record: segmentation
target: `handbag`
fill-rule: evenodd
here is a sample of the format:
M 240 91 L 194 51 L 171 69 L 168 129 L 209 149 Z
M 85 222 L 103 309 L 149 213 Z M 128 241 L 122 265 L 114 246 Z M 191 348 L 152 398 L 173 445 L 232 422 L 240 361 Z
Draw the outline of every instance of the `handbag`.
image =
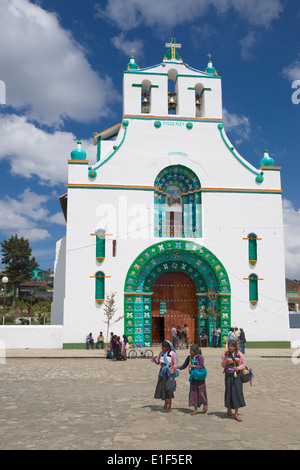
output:
M 174 377 L 170 376 L 169 376 L 166 382 L 166 391 L 173 392 L 176 390 L 176 381 Z
M 191 382 L 193 380 L 200 380 L 204 381 L 206 379 L 207 373 L 207 369 L 204 367 L 203 369 L 193 368 L 191 369 L 189 381 Z M 191 360 L 192 364 L 194 364 L 194 362 L 195 361 Z
M 240 371 L 240 377 L 242 382 L 245 383 L 250 382 L 252 381 L 253 373 L 251 369 L 248 369 L 246 366 L 246 368 Z

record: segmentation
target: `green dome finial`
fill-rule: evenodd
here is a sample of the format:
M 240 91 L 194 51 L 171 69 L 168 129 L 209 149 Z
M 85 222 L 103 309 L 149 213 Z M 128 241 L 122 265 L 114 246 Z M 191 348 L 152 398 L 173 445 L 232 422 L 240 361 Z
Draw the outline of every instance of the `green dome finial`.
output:
M 217 71 L 216 70 L 213 66 L 213 64 L 211 59 L 211 55 L 210 53 L 208 54 L 209 60 L 207 66 L 205 70 L 206 73 L 211 74 L 217 75 Z
M 135 56 L 133 54 L 135 51 L 136 50 L 132 49 L 132 57 L 131 55 L 130 60 L 128 64 L 127 65 L 127 70 L 135 70 L 141 68 L 136 64 L 135 60 Z
M 260 163 L 261 167 L 266 166 L 274 166 L 274 159 L 269 156 L 269 154 L 268 150 L 265 150 L 264 152 L 264 156 L 261 160 Z
M 85 160 L 86 158 L 86 153 L 81 147 L 81 143 L 79 140 L 77 143 L 77 149 L 73 150 L 71 153 L 71 159 L 74 160 Z

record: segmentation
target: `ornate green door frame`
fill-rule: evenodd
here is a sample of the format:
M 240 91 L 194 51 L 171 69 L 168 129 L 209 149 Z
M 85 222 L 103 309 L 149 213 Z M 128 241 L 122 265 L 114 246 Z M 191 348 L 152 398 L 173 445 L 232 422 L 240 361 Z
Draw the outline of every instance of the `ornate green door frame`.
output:
M 125 282 L 124 295 L 124 331 L 133 347 L 147 347 L 152 346 L 152 327 L 151 306 L 152 284 L 157 277 L 166 271 L 182 271 L 189 275 L 194 281 L 197 287 L 199 333 L 201 327 L 205 322 L 203 312 L 203 306 L 207 315 L 207 309 L 212 305 L 206 294 L 211 290 L 218 294 L 215 309 L 220 311 L 221 344 L 225 347 L 230 326 L 231 300 L 230 282 L 225 268 L 216 256 L 206 248 L 194 242 L 178 240 L 166 240 L 148 247 L 137 257 L 129 268 Z

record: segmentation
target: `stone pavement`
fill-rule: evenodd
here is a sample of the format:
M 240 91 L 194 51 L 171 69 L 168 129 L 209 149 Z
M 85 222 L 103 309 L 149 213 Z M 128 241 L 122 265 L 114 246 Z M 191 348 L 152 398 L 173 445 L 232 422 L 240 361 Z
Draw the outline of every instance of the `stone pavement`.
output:
M 241 423 L 227 417 L 223 402 L 224 390 L 224 378 L 220 364 L 222 350 L 210 348 L 202 348 L 208 373 L 207 379 L 208 413 L 191 416 L 188 401 L 189 386 L 187 369 L 178 377 L 172 414 L 163 413 L 162 401 L 153 399 L 159 367 L 147 359 L 140 359 L 115 362 L 105 359 L 102 350 L 8 350 L 5 361 L 0 362 L 0 450 L 7 450 L 76 450 L 166 450 L 171 451 L 213 449 L 270 449 L 300 450 L 300 393 L 300 364 L 296 364 L 292 359 L 293 350 L 249 349 L 246 353 L 246 363 L 254 372 L 255 376 L 252 387 L 248 384 L 243 385 L 247 407 L 240 409 Z M 178 350 L 180 364 L 185 358 L 188 350 Z M 152 348 L 157 355 L 160 348 Z

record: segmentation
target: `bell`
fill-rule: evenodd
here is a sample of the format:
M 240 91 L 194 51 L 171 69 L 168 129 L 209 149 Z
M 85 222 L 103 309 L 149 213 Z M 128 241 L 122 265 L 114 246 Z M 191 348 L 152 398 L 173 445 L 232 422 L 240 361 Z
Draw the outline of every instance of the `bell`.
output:
M 146 95 L 145 95 L 142 101 L 142 106 L 149 106 L 149 104 L 150 104 L 148 99 Z
M 173 95 L 172 94 L 169 98 L 168 102 L 168 106 L 171 108 L 172 108 L 176 106 L 176 103 L 175 99 Z

